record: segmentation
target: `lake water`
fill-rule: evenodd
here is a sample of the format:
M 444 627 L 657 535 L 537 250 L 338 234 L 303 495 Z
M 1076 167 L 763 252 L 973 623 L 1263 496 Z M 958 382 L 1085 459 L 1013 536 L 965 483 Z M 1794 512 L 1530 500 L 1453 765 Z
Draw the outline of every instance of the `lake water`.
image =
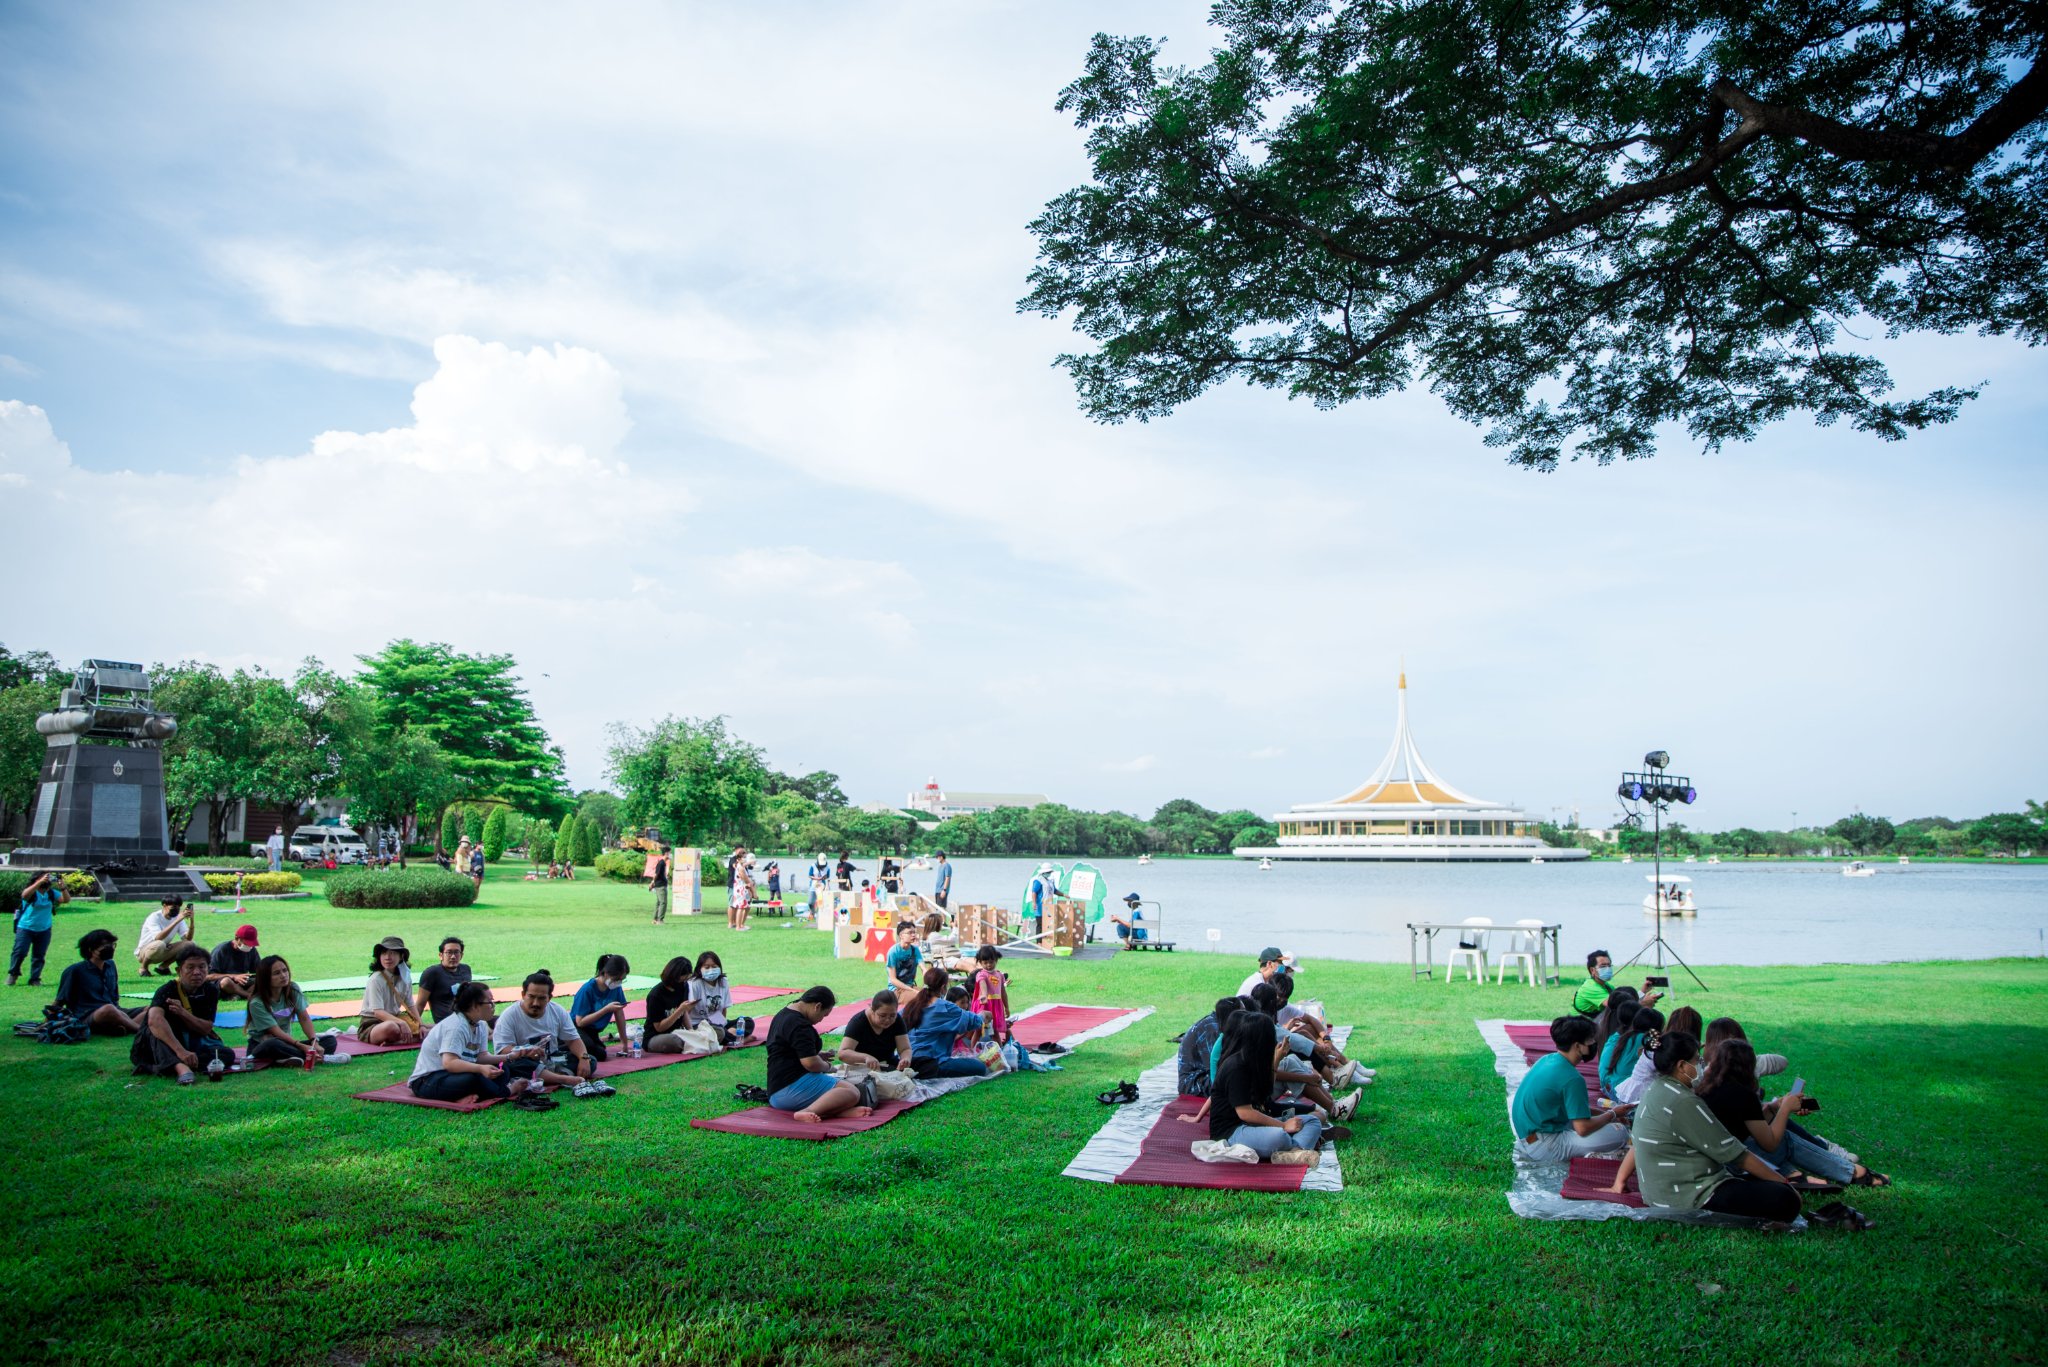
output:
M 1488 916 L 1498 923 L 1529 917 L 1560 923 L 1566 973 L 1591 948 L 1606 948 L 1622 961 L 1647 940 L 1652 920 L 1641 909 L 1652 865 L 1603 861 L 1540 865 L 1302 863 L 1260 871 L 1252 861 L 1164 860 L 1142 867 L 1133 860 L 1097 860 L 1117 898 L 1133 890 L 1162 905 L 1163 933 L 1186 951 L 1251 955 L 1268 943 L 1305 956 L 1405 963 L 1410 953 L 1406 923 Z M 2048 865 L 1877 864 L 1874 878 L 1845 878 L 1838 863 L 1700 865 L 1665 865 L 1689 877 L 1700 909 L 1696 919 L 1666 919 L 1665 937 L 1693 965 L 1856 962 L 2039 955 L 2048 921 Z M 987 902 L 1015 908 L 1038 860 L 965 857 L 955 862 L 953 902 Z M 909 873 L 909 888 L 928 892 L 930 873 Z M 1437 936 L 1439 962 L 1448 937 Z

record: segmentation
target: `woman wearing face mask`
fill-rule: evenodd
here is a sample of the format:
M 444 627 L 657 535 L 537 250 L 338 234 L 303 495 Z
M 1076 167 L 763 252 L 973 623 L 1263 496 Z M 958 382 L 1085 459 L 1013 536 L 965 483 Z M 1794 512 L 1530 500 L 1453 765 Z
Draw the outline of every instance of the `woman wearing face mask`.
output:
M 1800 1195 L 1775 1171 L 1737 1140 L 1692 1089 L 1700 1076 L 1699 1045 L 1694 1036 L 1668 1030 L 1659 1037 L 1654 1056 L 1656 1077 L 1651 1081 L 1634 1119 L 1633 1136 L 1642 1195 L 1649 1206 L 1675 1210 L 1705 1210 L 1777 1224 L 1788 1224 L 1800 1215 Z
M 695 972 L 689 984 L 690 1024 L 700 1026 L 709 1025 L 717 1032 L 721 1042 L 729 1048 L 752 1032 L 752 1018 L 728 1019 L 727 1010 L 731 1003 L 731 985 L 726 979 L 721 960 L 715 952 L 705 951 L 698 958 Z
M 615 1025 L 622 1046 L 628 1043 L 627 1003 L 622 984 L 630 972 L 629 961 L 619 954 L 602 954 L 597 960 L 592 977 L 579 988 L 573 999 L 570 1013 L 581 1040 L 591 1057 L 602 1063 L 608 1059 L 608 1051 L 599 1033 L 608 1025 Z

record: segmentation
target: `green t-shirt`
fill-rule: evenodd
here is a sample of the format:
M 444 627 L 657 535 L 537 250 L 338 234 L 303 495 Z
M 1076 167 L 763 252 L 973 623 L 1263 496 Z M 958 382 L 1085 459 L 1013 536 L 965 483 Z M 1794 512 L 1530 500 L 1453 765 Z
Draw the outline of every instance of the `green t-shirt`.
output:
M 1590 976 L 1578 988 L 1572 1004 L 1579 1015 L 1590 1016 L 1596 1015 L 1604 1006 L 1611 991 L 1610 984 Z
M 1563 1054 L 1554 1052 L 1543 1056 L 1529 1068 L 1515 1092 L 1511 1105 L 1511 1122 L 1518 1141 L 1532 1134 L 1564 1133 L 1572 1120 L 1590 1119 L 1591 1114 L 1585 1079 Z
M 246 1024 L 247 1036 L 251 1043 L 262 1037 L 274 1028 L 290 1033 L 291 1026 L 299 1013 L 307 1010 L 307 999 L 296 983 L 290 983 L 274 1004 L 267 1005 L 258 997 L 252 995 L 248 1004 Z
M 1727 1165 L 1739 1161 L 1747 1150 L 1693 1092 L 1661 1075 L 1651 1081 L 1634 1116 L 1631 1133 L 1637 1154 L 1639 1184 L 1645 1201 L 1652 1206 L 1681 1209 L 1699 1209 L 1719 1184 L 1732 1179 Z

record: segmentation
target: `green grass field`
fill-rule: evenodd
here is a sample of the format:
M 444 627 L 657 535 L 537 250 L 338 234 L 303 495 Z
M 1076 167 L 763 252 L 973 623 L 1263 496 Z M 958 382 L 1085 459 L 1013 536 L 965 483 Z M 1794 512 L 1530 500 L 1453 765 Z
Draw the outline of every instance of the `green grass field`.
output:
M 1896 1178 L 1895 1188 L 1853 1197 L 1879 1226 L 1864 1235 L 1771 1236 L 1625 1222 L 1556 1226 L 1511 1215 L 1502 1091 L 1475 1017 L 1545 1018 L 1564 1007 L 1561 991 L 1409 983 L 1400 966 L 1309 962 L 1303 979 L 1381 1072 L 1343 1156 L 1345 1191 L 1281 1195 L 1111 1187 L 1059 1175 L 1106 1113 L 1093 1094 L 1167 1056 L 1174 1036 L 1248 971 L 1239 959 L 1183 952 L 1084 962 L 1014 962 L 1013 1000 L 1157 1006 L 1158 1014 L 1072 1055 L 1062 1073 L 1003 1078 L 844 1141 L 805 1144 L 692 1131 L 688 1119 L 735 1109 L 733 1084 L 762 1080 L 759 1050 L 625 1077 L 614 1099 L 467 1115 L 355 1102 L 347 1094 L 405 1078 L 411 1055 L 369 1057 L 308 1075 L 280 1070 L 189 1089 L 130 1077 L 123 1042 L 0 1045 L 0 1084 L 10 1105 L 0 1360 L 105 1364 L 824 1363 L 1561 1363 L 1648 1358 L 1708 1363 L 2039 1362 L 2045 1349 L 2048 966 L 2038 961 L 1863 967 L 1703 968 L 1713 991 L 1683 999 L 1742 1019 L 1761 1047 L 1786 1053 L 1824 1105 L 1820 1128 Z M 652 974 L 672 954 L 718 949 L 736 982 L 871 992 L 878 970 L 831 959 L 826 937 L 766 920 L 738 936 L 716 912 L 652 927 L 638 888 L 489 882 L 479 906 L 459 912 L 351 913 L 309 901 L 253 906 L 249 918 L 302 979 L 361 972 L 379 935 L 402 933 L 423 968 L 443 932 L 464 935 L 473 965 L 507 983 L 542 965 L 575 982 L 605 950 Z M 145 907 L 78 905 L 59 914 L 49 984 L 84 930 L 106 924 L 129 946 Z M 0 993 L 11 1021 L 37 1017 L 47 989 Z M 236 918 L 202 912 L 201 939 L 226 939 Z

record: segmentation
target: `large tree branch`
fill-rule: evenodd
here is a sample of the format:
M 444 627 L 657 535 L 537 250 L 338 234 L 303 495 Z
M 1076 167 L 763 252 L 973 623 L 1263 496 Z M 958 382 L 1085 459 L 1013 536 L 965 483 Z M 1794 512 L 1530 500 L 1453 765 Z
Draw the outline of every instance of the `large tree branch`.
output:
M 2048 112 L 2048 68 L 2037 58 L 2032 68 L 1962 132 L 1952 135 L 1927 134 L 1907 129 L 1874 129 L 1855 126 L 1795 106 L 1770 104 L 1757 99 L 1724 77 L 1709 88 L 1710 95 L 1770 136 L 1794 138 L 1812 144 L 1845 161 L 1889 161 L 1920 165 L 1928 169 L 1970 170 L 2030 124 Z

